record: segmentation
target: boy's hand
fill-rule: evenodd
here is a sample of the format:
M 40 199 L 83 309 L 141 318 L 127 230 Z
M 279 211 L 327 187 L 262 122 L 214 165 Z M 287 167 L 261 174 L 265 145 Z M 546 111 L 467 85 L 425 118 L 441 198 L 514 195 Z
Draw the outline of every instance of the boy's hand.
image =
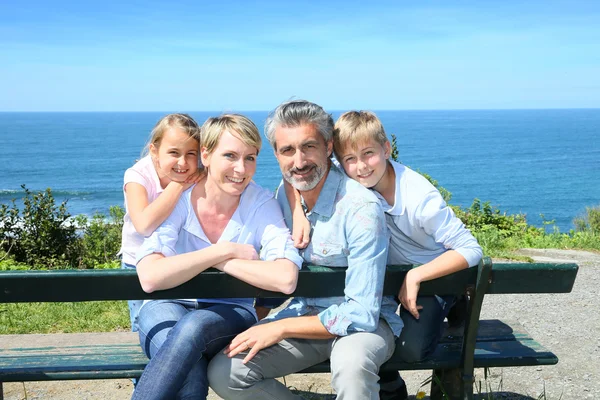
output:
M 417 269 L 411 269 L 406 275 L 398 296 L 399 299 L 403 307 L 412 314 L 415 319 L 419 320 L 419 314 L 418 310 L 420 310 L 424 307 L 417 305 L 417 298 L 420 287 L 420 280 L 418 275 Z
M 309 221 L 305 216 L 303 212 L 294 211 L 293 221 L 292 238 L 294 242 L 294 246 L 299 249 L 303 249 L 307 247 L 310 241 L 310 236 L 311 226 Z

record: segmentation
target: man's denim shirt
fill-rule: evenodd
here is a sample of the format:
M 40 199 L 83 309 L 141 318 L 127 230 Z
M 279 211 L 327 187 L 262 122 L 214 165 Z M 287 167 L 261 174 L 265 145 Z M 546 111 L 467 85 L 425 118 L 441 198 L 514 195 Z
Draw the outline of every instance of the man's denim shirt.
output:
M 375 195 L 341 172 L 336 166 L 332 165 L 315 206 L 306 214 L 311 226 L 311 241 L 307 248 L 300 252 L 306 262 L 313 264 L 334 267 L 347 267 L 345 283 L 345 296 L 324 298 L 294 298 L 288 307 L 269 318 L 278 319 L 316 313 L 327 330 L 334 335 L 344 336 L 350 333 L 363 331 L 370 332 L 376 329 L 380 316 L 387 321 L 395 336 L 399 336 L 403 324 L 396 312 L 397 303 L 391 297 L 382 298 L 383 286 L 386 268 L 388 237 L 385 219 L 381 206 Z M 276 196 L 283 211 L 287 226 L 292 227 L 292 215 L 285 193 L 281 185 Z

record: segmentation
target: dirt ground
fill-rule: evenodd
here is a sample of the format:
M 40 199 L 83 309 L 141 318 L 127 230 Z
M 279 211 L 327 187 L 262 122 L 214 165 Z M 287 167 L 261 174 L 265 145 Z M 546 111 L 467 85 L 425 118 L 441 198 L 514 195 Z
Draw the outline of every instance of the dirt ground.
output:
M 600 254 L 569 250 L 545 250 L 525 249 L 521 252 L 539 262 L 577 262 L 580 268 L 573 292 L 568 294 L 536 295 L 492 295 L 485 298 L 482 318 L 518 319 L 534 338 L 557 354 L 560 361 L 556 366 L 550 366 L 492 369 L 486 381 L 482 370 L 476 370 L 476 383 L 481 385 L 483 395 L 477 397 L 488 399 L 486 393 L 493 392 L 496 399 L 537 399 L 545 393 L 545 399 L 551 400 L 588 399 L 600 399 L 600 297 L 597 292 L 600 285 Z M 110 400 L 123 400 L 131 398 L 133 387 L 129 380 L 92 380 L 88 381 L 71 381 L 8 383 L 4 384 L 4 395 L 6 400 L 60 399 L 65 400 L 103 399 Z M 330 400 L 335 398 L 329 384 L 329 374 L 297 374 L 286 377 L 285 381 L 288 386 L 295 388 L 307 399 Z M 431 373 L 426 371 L 409 371 L 402 374 L 407 382 L 410 398 L 414 399 L 420 385 Z M 216 395 L 210 394 L 209 400 L 219 399 Z M 429 387 L 424 387 L 425 392 L 429 394 Z

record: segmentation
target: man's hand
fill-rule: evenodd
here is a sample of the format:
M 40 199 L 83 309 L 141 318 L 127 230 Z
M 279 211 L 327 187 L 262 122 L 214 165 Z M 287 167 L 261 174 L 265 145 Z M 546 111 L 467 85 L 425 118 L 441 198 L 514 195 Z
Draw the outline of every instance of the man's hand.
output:
M 417 268 L 409 270 L 406 275 L 398 296 L 399 299 L 403 307 L 412 314 L 415 319 L 419 319 L 419 314 L 418 310 L 420 310 L 424 307 L 417 305 L 417 298 L 420 287 L 421 282 Z
M 278 343 L 285 338 L 283 336 L 283 331 L 280 326 L 279 321 L 256 325 L 237 335 L 225 349 L 224 352 L 228 357 L 232 357 L 244 351 L 248 351 L 248 353 L 242 362 L 245 364 L 249 361 L 261 350 Z

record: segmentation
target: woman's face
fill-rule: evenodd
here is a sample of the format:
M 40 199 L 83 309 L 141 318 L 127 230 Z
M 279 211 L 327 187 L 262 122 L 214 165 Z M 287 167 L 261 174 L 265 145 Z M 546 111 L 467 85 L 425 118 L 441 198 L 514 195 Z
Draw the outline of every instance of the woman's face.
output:
M 201 153 L 202 161 L 207 170 L 207 179 L 213 181 L 222 192 L 232 195 L 240 196 L 252 179 L 256 169 L 256 162 L 258 151 L 255 147 L 247 145 L 239 139 L 239 135 L 224 131 L 217 145 L 211 153 L 207 153 L 206 148 L 202 148 Z

